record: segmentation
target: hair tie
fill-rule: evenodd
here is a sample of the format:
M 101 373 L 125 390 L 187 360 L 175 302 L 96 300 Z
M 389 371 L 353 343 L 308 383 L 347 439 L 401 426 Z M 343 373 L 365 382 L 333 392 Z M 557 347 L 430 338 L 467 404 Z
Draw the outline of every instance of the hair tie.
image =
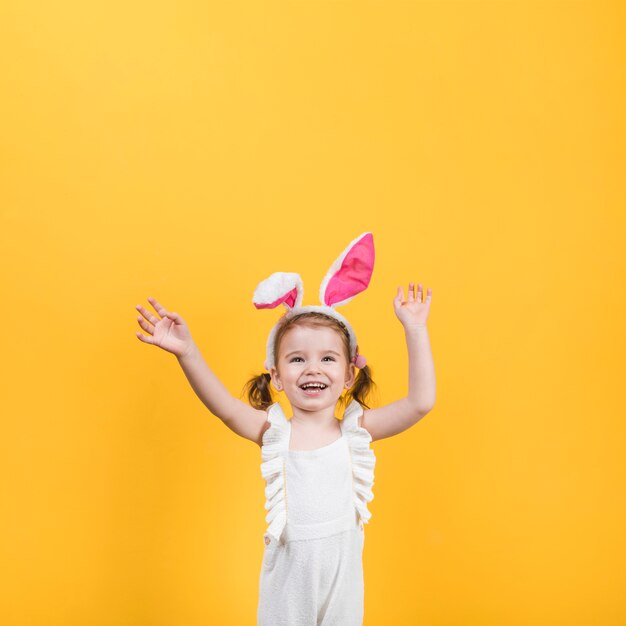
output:
M 359 369 L 363 369 L 365 366 L 367 361 L 365 356 L 361 354 L 359 354 L 359 349 L 357 345 L 356 349 L 356 353 L 352 359 L 352 363 Z

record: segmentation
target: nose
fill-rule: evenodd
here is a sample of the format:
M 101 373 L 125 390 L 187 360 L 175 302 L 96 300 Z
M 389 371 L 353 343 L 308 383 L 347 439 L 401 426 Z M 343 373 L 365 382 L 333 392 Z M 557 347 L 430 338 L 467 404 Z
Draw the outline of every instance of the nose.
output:
M 320 364 L 316 361 L 312 360 L 310 361 L 309 361 L 306 368 L 306 372 L 309 373 L 309 372 L 314 373 L 319 373 L 321 369 Z

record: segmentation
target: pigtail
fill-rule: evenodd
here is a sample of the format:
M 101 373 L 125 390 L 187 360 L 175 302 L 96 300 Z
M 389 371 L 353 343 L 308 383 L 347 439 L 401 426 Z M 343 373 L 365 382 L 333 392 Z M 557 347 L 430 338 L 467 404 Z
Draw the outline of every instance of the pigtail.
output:
M 359 369 L 354 385 L 346 394 L 344 400 L 346 407 L 352 399 L 356 400 L 360 405 L 366 409 L 372 408 L 367 403 L 369 396 L 374 390 L 376 386 L 372 378 L 372 374 L 370 366 L 366 365 L 361 369 Z
M 270 385 L 271 377 L 269 373 L 263 373 L 253 377 L 244 385 L 244 391 L 247 395 L 250 405 L 259 410 L 265 410 L 271 406 L 274 402 L 272 397 Z

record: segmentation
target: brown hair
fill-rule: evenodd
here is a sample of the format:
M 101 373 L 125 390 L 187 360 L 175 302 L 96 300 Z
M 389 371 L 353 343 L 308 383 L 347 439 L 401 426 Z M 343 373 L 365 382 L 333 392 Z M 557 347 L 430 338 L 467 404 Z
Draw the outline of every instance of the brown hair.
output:
M 274 353 L 277 361 L 281 339 L 291 327 L 298 325 L 317 326 L 323 326 L 331 328 L 340 334 L 347 361 L 350 362 L 350 338 L 347 328 L 338 320 L 320 312 L 312 311 L 299 314 L 283 321 L 277 329 L 274 344 Z M 244 390 L 250 403 L 254 408 L 265 410 L 274 403 L 270 386 L 271 377 L 269 373 L 264 373 L 252 377 L 245 385 Z M 358 374 L 352 388 L 348 390 L 346 394 L 340 398 L 340 402 L 347 406 L 353 398 L 363 407 L 369 409 L 366 401 L 375 384 L 371 376 L 371 370 L 367 364 L 363 369 L 358 369 Z

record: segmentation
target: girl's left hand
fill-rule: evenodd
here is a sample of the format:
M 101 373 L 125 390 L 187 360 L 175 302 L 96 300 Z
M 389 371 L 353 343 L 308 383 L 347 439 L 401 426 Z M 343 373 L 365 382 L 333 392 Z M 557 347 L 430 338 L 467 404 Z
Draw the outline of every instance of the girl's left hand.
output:
M 419 326 L 425 326 L 428 317 L 432 295 L 432 289 L 428 288 L 426 297 L 423 303 L 423 285 L 419 283 L 417 289 L 417 295 L 415 295 L 415 283 L 410 282 L 408 292 L 407 301 L 403 302 L 404 297 L 402 287 L 398 287 L 398 292 L 394 300 L 394 307 L 397 317 L 406 329 L 413 328 Z

